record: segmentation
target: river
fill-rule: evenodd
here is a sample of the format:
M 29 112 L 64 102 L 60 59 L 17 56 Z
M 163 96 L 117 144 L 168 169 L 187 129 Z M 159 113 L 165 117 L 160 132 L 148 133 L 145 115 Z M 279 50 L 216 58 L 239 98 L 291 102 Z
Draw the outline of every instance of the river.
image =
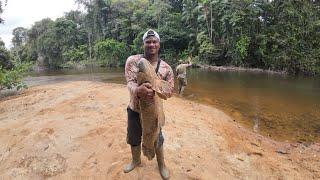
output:
M 239 72 L 217 72 L 200 69 L 189 69 L 187 74 L 188 78 L 188 85 L 185 90 L 184 98 L 213 106 L 222 110 L 229 115 L 236 121 L 255 132 L 279 141 L 300 142 L 320 142 L 320 78 L 296 77 L 261 73 Z M 83 80 L 107 82 L 125 84 L 124 71 L 122 68 L 113 69 L 99 68 L 89 68 L 81 71 L 71 70 L 64 70 L 51 72 L 31 73 L 24 80 L 28 86 L 32 86 L 67 81 L 74 81 Z

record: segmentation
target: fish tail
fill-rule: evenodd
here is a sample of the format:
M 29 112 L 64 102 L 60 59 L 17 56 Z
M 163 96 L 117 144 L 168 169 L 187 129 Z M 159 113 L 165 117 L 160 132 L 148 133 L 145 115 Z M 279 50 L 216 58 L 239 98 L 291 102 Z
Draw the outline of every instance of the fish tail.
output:
M 155 156 L 155 152 L 154 148 L 151 149 L 146 147 L 142 145 L 142 149 L 143 153 L 148 159 L 148 160 L 152 160 Z

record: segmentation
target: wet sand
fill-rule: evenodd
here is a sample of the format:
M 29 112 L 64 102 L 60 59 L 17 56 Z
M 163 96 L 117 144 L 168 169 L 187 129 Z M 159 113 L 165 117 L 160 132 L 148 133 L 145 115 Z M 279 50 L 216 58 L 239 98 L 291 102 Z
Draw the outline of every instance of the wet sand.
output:
M 130 161 L 130 149 L 126 142 L 126 111 L 129 95 L 125 85 L 80 81 L 37 86 L 24 90 L 16 95 L 0 99 L 0 179 L 88 179 L 161 179 L 158 172 L 156 160 L 149 161 L 142 156 L 142 166 L 127 174 L 122 171 L 123 166 Z M 164 103 L 166 118 L 166 124 L 163 130 L 165 138 L 165 158 L 171 174 L 171 179 L 320 179 L 320 144 L 316 143 L 309 145 L 279 142 L 269 139 L 244 128 L 223 112 L 215 108 L 176 97 L 172 97 Z

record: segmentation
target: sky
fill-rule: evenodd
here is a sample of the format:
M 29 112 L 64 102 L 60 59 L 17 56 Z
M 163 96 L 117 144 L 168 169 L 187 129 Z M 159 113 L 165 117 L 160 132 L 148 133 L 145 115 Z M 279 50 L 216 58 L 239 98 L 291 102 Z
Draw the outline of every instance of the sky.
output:
M 6 47 L 8 48 L 12 46 L 11 42 L 12 36 L 12 30 L 17 27 L 31 28 L 34 23 L 41 20 L 45 18 L 50 18 L 53 20 L 64 15 L 65 12 L 69 12 L 71 10 L 77 10 L 79 6 L 74 3 L 74 0 L 8 0 L 7 5 L 3 7 L 4 11 L 1 15 L 1 18 L 5 20 L 4 24 L 0 24 L 0 35 L 1 39 L 5 42 Z

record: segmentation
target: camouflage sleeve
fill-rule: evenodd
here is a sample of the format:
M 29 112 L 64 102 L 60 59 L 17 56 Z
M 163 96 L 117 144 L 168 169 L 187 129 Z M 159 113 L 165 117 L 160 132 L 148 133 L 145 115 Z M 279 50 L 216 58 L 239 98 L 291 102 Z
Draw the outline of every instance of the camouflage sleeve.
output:
M 167 97 L 171 97 L 174 89 L 174 74 L 172 69 L 169 65 L 168 67 L 168 73 L 165 79 L 165 81 L 166 81 L 168 82 L 170 86 L 170 90 L 169 91 L 166 95 Z
M 129 90 L 130 94 L 136 97 L 137 96 L 136 91 L 136 90 L 138 86 L 137 81 L 137 77 L 135 72 L 134 69 L 137 68 L 135 64 L 134 58 L 131 55 L 127 60 L 125 66 L 125 77 L 127 82 L 127 86 Z

